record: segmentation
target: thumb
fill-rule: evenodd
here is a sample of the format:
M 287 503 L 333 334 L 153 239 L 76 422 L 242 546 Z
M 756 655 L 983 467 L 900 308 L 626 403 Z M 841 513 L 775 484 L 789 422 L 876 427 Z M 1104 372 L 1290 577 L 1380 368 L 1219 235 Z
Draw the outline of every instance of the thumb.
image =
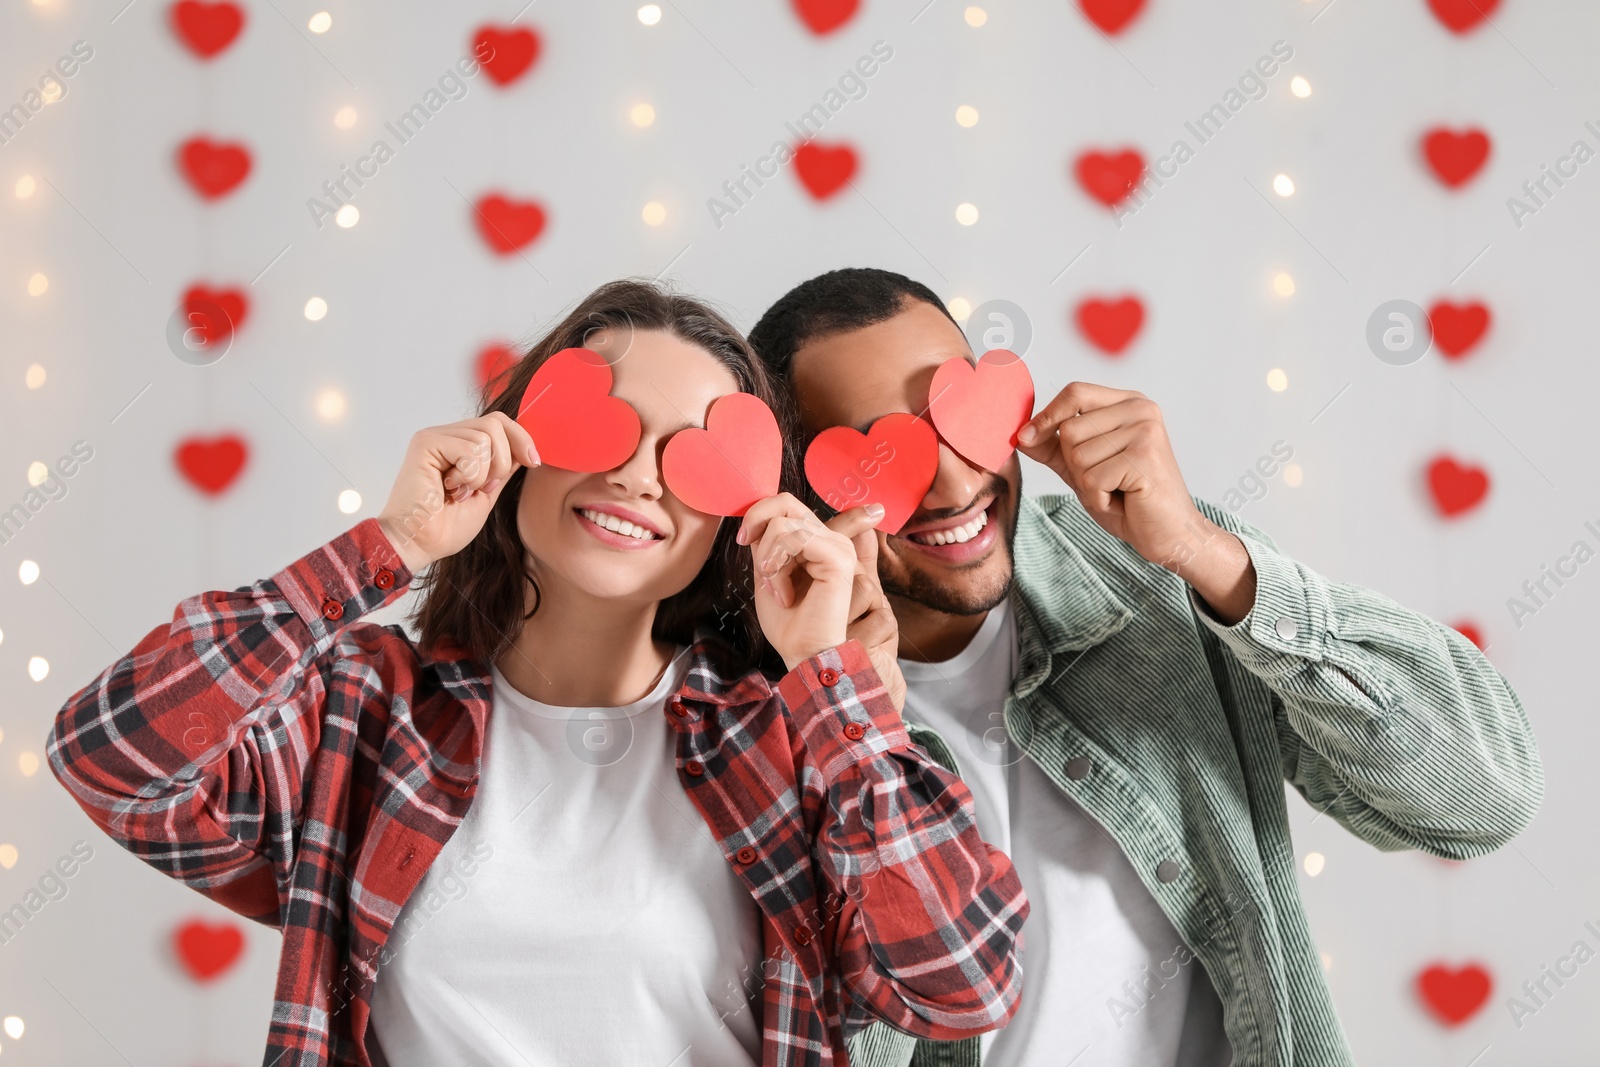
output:
M 841 512 L 824 523 L 831 530 L 843 534 L 851 540 L 856 552 L 858 562 L 875 573 L 878 543 L 875 528 L 886 512 L 882 504 L 871 503 L 866 505 Z

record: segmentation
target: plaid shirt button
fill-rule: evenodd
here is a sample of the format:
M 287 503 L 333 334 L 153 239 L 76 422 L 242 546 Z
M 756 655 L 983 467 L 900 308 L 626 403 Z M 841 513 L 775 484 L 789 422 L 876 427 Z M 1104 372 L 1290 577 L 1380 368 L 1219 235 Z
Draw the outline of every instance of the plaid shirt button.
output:
M 735 857 L 738 863 L 744 865 L 748 865 L 754 862 L 757 858 L 757 853 L 755 849 L 746 845 L 738 850 Z
M 812 939 L 812 935 L 808 928 L 801 926 L 797 926 L 793 932 L 793 936 L 796 943 L 802 946 L 810 945 Z
M 374 584 L 380 589 L 387 590 L 393 586 L 395 577 L 393 571 L 388 568 L 380 568 L 376 573 L 374 577 Z
M 859 722 L 848 722 L 843 729 L 844 736 L 853 741 L 859 741 L 864 737 L 866 730 Z
M 703 764 L 697 760 L 689 760 L 685 765 L 685 771 L 691 776 L 697 777 L 703 775 L 705 769 Z
M 682 718 L 688 716 L 688 711 L 685 705 L 679 700 L 674 699 L 669 703 L 669 708 L 673 715 Z
M 831 668 L 822 668 L 818 673 L 818 679 L 822 685 L 830 687 L 838 683 L 840 676 L 838 672 Z
M 322 605 L 322 614 L 329 620 L 336 621 L 340 619 L 344 613 L 344 609 L 341 603 L 330 597 L 325 599 Z

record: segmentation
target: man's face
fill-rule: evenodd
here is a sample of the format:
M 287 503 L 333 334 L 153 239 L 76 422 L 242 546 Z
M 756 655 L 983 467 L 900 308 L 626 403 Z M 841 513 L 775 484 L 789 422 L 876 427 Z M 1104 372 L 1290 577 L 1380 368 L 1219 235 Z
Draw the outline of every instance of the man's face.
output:
M 880 534 L 879 571 L 884 591 L 947 614 L 975 615 L 996 607 L 1007 594 L 1012 573 L 1011 549 L 1020 497 L 1020 464 L 1014 452 L 1001 474 L 993 474 L 966 461 L 940 440 L 937 476 L 918 508 L 897 535 Z M 888 413 L 907 412 L 928 419 L 929 386 L 937 367 L 953 356 L 971 359 L 971 350 L 959 328 L 935 306 L 909 299 L 899 313 L 881 323 L 808 341 L 794 356 L 792 385 L 807 429 L 814 433 L 841 424 L 865 433 L 872 422 Z

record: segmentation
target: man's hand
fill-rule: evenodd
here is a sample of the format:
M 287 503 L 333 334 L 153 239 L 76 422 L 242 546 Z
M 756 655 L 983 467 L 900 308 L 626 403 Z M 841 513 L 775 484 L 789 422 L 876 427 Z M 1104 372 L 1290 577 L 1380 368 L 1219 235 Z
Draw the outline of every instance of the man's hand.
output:
M 880 504 L 840 512 L 826 523 L 828 527 L 850 538 L 857 554 L 857 567 L 851 594 L 847 638 L 857 640 L 865 648 L 897 711 L 904 711 L 906 684 L 898 663 L 898 623 L 879 582 L 877 567 L 878 537 L 875 527 L 884 512 Z
M 1017 432 L 1023 454 L 1051 468 L 1068 484 L 1097 524 L 1135 549 L 1143 558 L 1173 571 L 1190 583 L 1224 623 L 1234 624 L 1246 616 L 1255 599 L 1255 571 L 1242 541 L 1206 518 L 1195 506 L 1183 480 L 1158 406 L 1142 394 L 1074 381 Z

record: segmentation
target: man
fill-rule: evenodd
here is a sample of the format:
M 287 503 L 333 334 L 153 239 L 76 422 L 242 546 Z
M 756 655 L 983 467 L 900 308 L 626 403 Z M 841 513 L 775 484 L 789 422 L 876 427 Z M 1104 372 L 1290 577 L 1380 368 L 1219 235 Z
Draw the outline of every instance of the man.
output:
M 1076 494 L 1025 498 L 1015 453 L 998 475 L 972 465 L 941 441 L 937 474 L 920 507 L 896 535 L 878 534 L 878 574 L 896 615 L 911 734 L 970 783 L 981 835 L 1013 856 L 1033 909 L 1025 930 L 1023 1004 L 1007 1029 L 962 1043 L 924 1044 L 880 1025 L 856 1035 L 856 1063 L 1021 1065 L 1177 1067 L 1352 1064 L 1297 892 L 1283 781 L 1290 781 L 1310 804 L 1371 844 L 1463 860 L 1498 848 L 1531 821 L 1543 796 L 1542 768 L 1524 712 L 1505 680 L 1464 637 L 1367 589 L 1331 582 L 1282 554 L 1261 531 L 1188 494 L 1156 405 L 1140 394 L 1073 382 L 1018 431 L 1020 452 L 1054 470 Z M 932 290 L 897 273 L 851 268 L 810 279 L 776 302 L 750 334 L 755 349 L 792 387 L 808 435 L 836 425 L 861 430 L 891 411 L 927 416 L 930 378 L 949 357 L 973 358 L 963 334 Z

